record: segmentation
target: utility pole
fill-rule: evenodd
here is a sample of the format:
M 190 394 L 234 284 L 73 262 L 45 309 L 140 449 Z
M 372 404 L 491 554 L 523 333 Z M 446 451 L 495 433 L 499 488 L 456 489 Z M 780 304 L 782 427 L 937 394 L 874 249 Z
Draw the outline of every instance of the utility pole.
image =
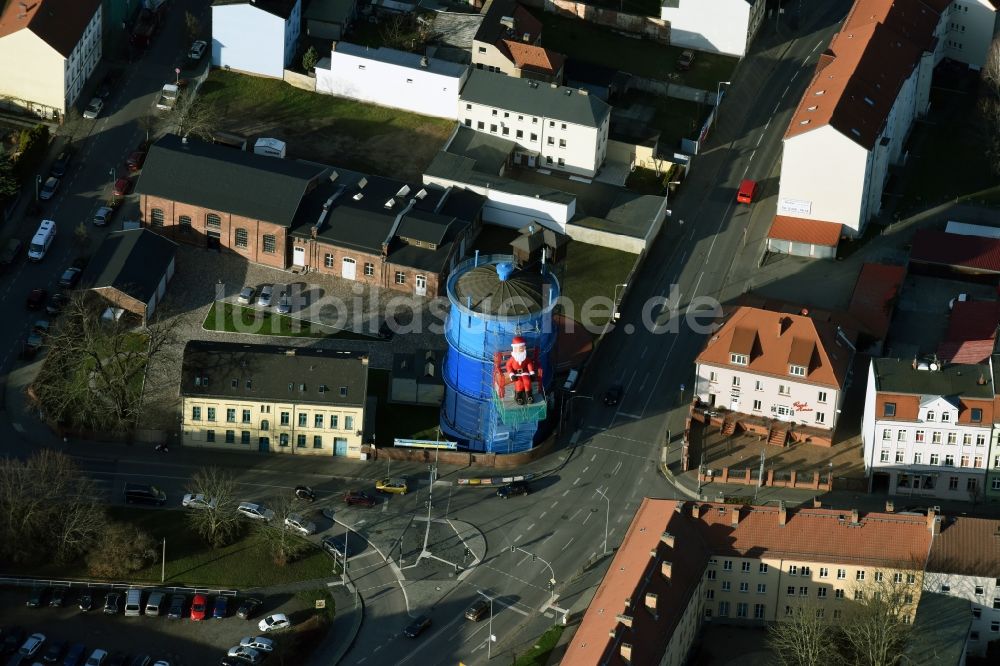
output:
M 762 448 L 760 458 L 760 464 L 758 477 L 758 481 L 756 485 L 754 496 L 754 504 L 756 504 L 757 494 L 762 484 L 765 465 L 765 449 Z
M 609 527 L 610 505 L 610 501 L 605 492 L 597 488 L 596 492 L 603 497 L 607 504 L 606 509 L 606 520 L 604 542 L 604 554 L 608 554 L 608 537 Z
M 166 541 L 165 536 L 162 541 L 161 569 L 161 583 L 165 582 L 165 572 L 166 550 Z
M 480 590 L 476 590 L 478 594 L 489 600 L 490 606 L 490 614 L 488 628 L 488 638 L 487 649 L 488 647 L 487 661 L 489 662 L 491 658 L 491 648 L 492 644 L 495 640 L 492 630 L 493 604 L 494 598 Z

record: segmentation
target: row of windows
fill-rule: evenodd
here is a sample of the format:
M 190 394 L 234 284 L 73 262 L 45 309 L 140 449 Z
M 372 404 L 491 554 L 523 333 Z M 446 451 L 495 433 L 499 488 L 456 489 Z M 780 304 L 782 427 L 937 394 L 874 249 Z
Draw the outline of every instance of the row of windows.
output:
M 883 416 L 888 417 L 895 417 L 897 406 L 895 402 L 885 402 L 883 405 Z M 976 423 L 982 422 L 983 410 L 980 408 L 970 408 L 970 421 Z M 949 422 L 951 419 L 951 413 L 946 411 L 942 413 L 941 422 Z M 935 421 L 935 411 L 927 411 L 925 420 L 930 421 Z
M 318 429 L 325 428 L 324 423 L 329 423 L 329 429 L 338 429 L 340 421 L 338 414 L 327 415 L 321 414 L 314 414 L 312 427 Z M 302 428 L 309 427 L 308 412 L 298 412 L 298 427 Z M 226 408 L 226 423 L 237 423 L 237 410 L 233 408 Z M 217 422 L 217 409 L 213 407 L 205 408 L 207 422 Z M 241 409 L 241 423 L 250 424 L 252 419 L 252 409 Z M 343 430 L 354 430 L 354 416 L 346 415 L 343 420 Z M 291 413 L 283 410 L 280 414 L 280 426 L 290 426 Z M 202 406 L 192 406 L 192 421 L 202 421 Z M 269 421 L 265 419 L 261 421 L 260 430 L 269 430 Z
M 364 262 L 363 270 L 365 277 L 373 277 L 375 273 L 375 264 L 371 262 Z M 324 255 L 324 266 L 327 268 L 335 268 L 335 256 L 329 252 Z M 352 258 L 346 258 L 341 261 L 351 264 L 356 264 L 356 261 Z
M 317 449 L 322 449 L 324 444 L 324 437 L 320 435 L 315 435 L 311 437 L 312 448 Z M 224 430 L 224 442 L 229 444 L 236 443 L 236 431 L 232 430 Z M 309 439 L 307 435 L 299 434 L 296 438 L 296 448 L 307 448 Z M 279 447 L 290 447 L 290 435 L 282 432 L 279 436 Z M 251 433 L 248 431 L 240 431 L 240 444 L 249 445 L 251 440 Z M 209 429 L 205 431 L 205 437 L 207 442 L 217 442 L 216 430 Z M 346 443 L 345 438 L 333 437 L 331 443 L 335 446 L 339 443 Z
M 753 619 L 762 620 L 766 617 L 766 604 L 754 604 L 753 609 Z M 748 618 L 749 604 L 744 602 L 738 602 L 736 605 L 736 617 L 741 618 Z M 730 603 L 727 601 L 720 601 L 718 609 L 718 617 L 728 617 L 730 612 Z M 712 610 L 706 607 L 705 612 L 705 618 L 712 618 Z
M 234 237 L 235 248 L 247 248 L 249 244 L 249 234 L 247 229 L 240 227 L 235 230 Z M 275 254 L 277 245 L 276 236 L 265 233 L 262 237 L 262 252 Z M 150 212 L 150 222 L 152 227 L 163 227 L 165 220 L 164 210 L 154 207 Z M 221 228 L 221 219 L 217 214 L 209 213 L 206 217 L 206 227 Z M 177 220 L 182 231 L 190 231 L 192 222 L 191 217 L 186 215 L 180 215 Z
M 749 593 L 750 584 L 747 582 L 739 582 L 739 593 Z M 731 581 L 721 581 L 721 590 L 725 592 L 731 591 Z M 756 586 L 756 592 L 759 594 L 766 594 L 766 584 L 762 583 L 758 583 Z M 710 589 L 707 589 L 706 594 L 706 599 L 714 599 L 714 590 Z
M 784 384 L 778 384 L 778 394 L 784 396 L 790 396 L 792 386 Z M 827 403 L 829 394 L 825 391 L 817 391 L 817 402 L 823 404 Z M 762 380 L 755 380 L 754 386 L 754 390 L 760 392 L 764 391 L 764 384 Z M 714 371 L 710 371 L 709 378 L 710 383 L 718 383 L 718 373 Z M 741 386 L 741 376 L 732 376 L 732 386 L 737 387 Z
M 966 453 L 960 456 L 960 467 L 983 468 L 983 455 L 972 457 Z M 895 451 L 894 462 L 898 464 L 905 464 L 905 451 L 901 449 Z M 933 453 L 929 455 L 928 465 L 941 465 L 941 454 Z M 955 467 L 955 456 L 951 454 L 944 455 L 943 466 Z M 882 448 L 880 456 L 880 463 L 890 463 L 890 451 Z M 923 454 L 920 452 L 913 452 L 913 464 L 923 464 Z
M 935 488 L 936 483 L 937 473 L 929 474 L 918 474 L 912 476 L 908 474 L 900 473 L 897 479 L 897 488 L 908 488 L 919 489 L 931 490 Z M 974 477 L 968 477 L 966 480 L 966 490 L 970 492 L 976 492 L 978 488 L 978 480 Z M 955 476 L 948 477 L 948 490 L 957 491 L 959 487 L 959 477 Z M 994 490 L 1000 490 L 1000 486 L 994 479 Z
M 941 444 L 943 436 L 945 442 L 950 445 L 956 445 L 958 442 L 958 433 L 954 431 L 943 432 L 941 431 L 931 431 L 930 444 Z M 895 441 L 902 443 L 908 441 L 909 433 L 908 429 L 897 429 Z M 917 429 L 914 434 L 914 441 L 917 443 L 924 443 L 927 441 L 926 436 L 926 431 L 922 429 Z M 976 433 L 975 446 L 986 446 L 986 433 Z M 887 442 L 892 441 L 892 430 L 885 427 L 882 431 L 882 441 Z M 965 446 L 972 446 L 972 433 L 962 433 L 962 444 Z
M 807 565 L 789 565 L 788 576 L 799 576 L 808 577 L 812 575 L 811 567 Z M 917 575 L 911 573 L 893 572 L 893 579 L 894 583 L 901 583 L 905 580 L 907 584 L 915 584 Z M 750 573 L 752 569 L 752 563 L 748 561 L 742 561 L 741 566 L 742 573 Z M 837 568 L 836 573 L 837 580 L 844 580 L 847 576 L 847 570 L 843 568 Z M 820 567 L 818 571 L 820 579 L 829 578 L 829 567 Z M 766 563 L 758 562 L 758 573 L 767 574 L 770 566 Z M 733 571 L 733 560 L 723 560 L 723 571 Z M 866 577 L 866 570 L 856 570 L 856 581 L 864 581 Z M 875 571 L 874 578 L 876 582 L 883 582 L 885 577 L 884 572 Z M 715 571 L 711 568 L 706 571 L 706 575 L 709 580 L 716 580 Z M 713 558 L 709 560 L 709 567 L 717 565 L 717 560 Z

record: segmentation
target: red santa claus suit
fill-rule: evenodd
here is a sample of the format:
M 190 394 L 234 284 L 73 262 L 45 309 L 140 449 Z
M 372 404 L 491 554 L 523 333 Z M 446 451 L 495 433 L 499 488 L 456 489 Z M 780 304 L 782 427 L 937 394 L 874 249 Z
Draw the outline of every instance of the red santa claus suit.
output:
M 512 350 L 511 357 L 507 360 L 505 368 L 509 378 L 513 382 L 515 393 L 524 393 L 524 397 L 530 399 L 532 393 L 531 384 L 536 371 L 534 361 L 527 356 L 526 341 L 520 336 L 515 336 L 512 341 Z

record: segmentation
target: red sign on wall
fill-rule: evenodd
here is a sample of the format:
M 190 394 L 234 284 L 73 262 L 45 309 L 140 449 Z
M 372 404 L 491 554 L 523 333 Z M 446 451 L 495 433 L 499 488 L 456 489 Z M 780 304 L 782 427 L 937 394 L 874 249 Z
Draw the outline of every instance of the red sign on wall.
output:
M 793 406 L 796 412 L 810 412 L 814 410 L 807 405 L 809 403 L 799 402 L 793 402 Z

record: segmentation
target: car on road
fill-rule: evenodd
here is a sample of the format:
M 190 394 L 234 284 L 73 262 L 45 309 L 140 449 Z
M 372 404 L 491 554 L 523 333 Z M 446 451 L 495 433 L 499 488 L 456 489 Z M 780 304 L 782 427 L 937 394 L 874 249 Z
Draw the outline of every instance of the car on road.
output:
M 27 638 L 20 648 L 18 654 L 28 657 L 34 656 L 39 650 L 44 643 L 46 639 L 45 635 L 40 633 L 34 633 Z
M 63 662 L 63 666 L 78 666 L 83 659 L 86 652 L 86 646 L 82 643 L 73 643 L 69 648 Z
M 404 495 L 408 491 L 408 487 L 406 479 L 400 478 L 391 478 L 387 477 L 378 480 L 376 483 L 376 491 L 385 494 L 397 494 Z
M 214 601 L 212 613 L 212 617 L 216 619 L 225 619 L 228 615 L 229 602 L 228 597 L 222 596 L 217 596 Z
M 82 274 L 82 269 L 74 267 L 70 267 L 64 271 L 59 280 L 58 285 L 63 288 L 73 288 L 78 282 Z
M 274 512 L 263 505 L 247 502 L 241 502 L 236 509 L 238 513 L 250 519 L 256 520 L 271 521 L 274 517 Z
M 39 192 L 39 199 L 43 201 L 47 201 L 53 198 L 58 190 L 61 183 L 61 179 L 51 175 L 44 183 Z
M 7 240 L 0 255 L 0 272 L 5 272 L 11 268 L 21 254 L 23 243 L 18 239 L 12 238 Z
M 69 297 L 61 293 L 55 293 L 48 301 L 45 306 L 46 313 L 50 315 L 57 315 L 65 306 L 69 302 Z
M 623 394 L 623 387 L 619 384 L 615 384 L 608 389 L 604 395 L 603 400 L 604 404 L 608 406 L 614 406 L 618 404 Z
M 67 146 L 60 152 L 50 169 L 50 175 L 62 179 L 67 173 L 72 160 L 73 150 L 71 147 Z
M 88 658 L 84 666 L 104 666 L 108 658 L 108 652 L 102 649 L 95 649 Z
M 324 549 L 337 558 L 346 556 L 349 559 L 354 556 L 357 552 L 352 543 L 344 534 L 325 536 L 321 542 Z
M 258 664 L 263 660 L 264 655 L 253 648 L 241 645 L 230 647 L 227 653 L 228 657 L 238 659 L 249 664 Z
M 307 520 L 299 514 L 289 514 L 284 521 L 284 527 L 303 536 L 308 536 L 316 533 L 316 523 Z
M 100 206 L 94 214 L 93 223 L 96 226 L 104 226 L 108 224 L 112 218 L 116 210 L 115 208 L 108 206 Z
M 516 481 L 504 485 L 499 488 L 496 493 L 498 497 L 505 499 L 518 496 L 525 496 L 530 494 L 530 487 L 524 481 Z
M 193 494 L 189 493 L 184 495 L 182 502 L 182 507 L 194 509 L 215 509 L 217 506 L 217 500 L 213 498 L 209 499 L 203 494 Z
M 181 594 L 175 594 L 170 596 L 170 603 L 167 615 L 168 619 L 182 619 L 184 612 L 184 608 L 186 601 L 185 595 Z
M 281 291 L 278 296 L 277 303 L 274 310 L 279 314 L 290 314 L 290 299 L 287 292 Z
M 348 491 L 344 496 L 344 502 L 349 505 L 354 506 L 363 506 L 369 508 L 375 507 L 376 502 L 375 498 L 361 491 Z
M 247 598 L 239 605 L 237 612 L 237 617 L 241 619 L 248 620 L 254 617 L 262 604 L 261 600 L 254 598 Z
M 146 156 L 146 152 L 142 150 L 137 150 L 130 154 L 126 161 L 126 165 L 130 173 L 135 173 L 142 169 Z
M 49 293 L 44 289 L 37 288 L 30 291 L 26 301 L 26 308 L 33 311 L 41 309 Z
M 416 638 L 431 626 L 431 620 L 429 616 L 421 615 L 404 628 L 404 635 L 410 638 Z
M 287 616 L 287 615 L 279 613 L 267 616 L 258 623 L 258 628 L 261 632 L 265 632 L 275 631 L 287 628 L 291 626 L 291 622 Z
M 97 595 L 89 591 L 87 591 L 80 595 L 78 602 L 78 608 L 82 611 L 86 612 L 92 610 L 94 607 L 94 601 Z
M 47 588 L 43 587 L 33 587 L 26 605 L 31 608 L 39 608 L 44 605 L 45 599 L 47 592 Z
M 488 600 L 481 598 L 473 602 L 465 611 L 464 616 L 466 619 L 474 622 L 478 622 L 489 613 L 490 608 L 490 604 Z
M 192 600 L 190 615 L 190 619 L 193 621 L 200 621 L 205 620 L 208 600 L 206 596 L 202 594 L 195 594 Z
M 106 594 L 103 612 L 109 615 L 115 615 L 121 613 L 121 601 L 122 595 L 118 593 L 113 592 Z
M 273 285 L 263 285 L 257 297 L 257 305 L 260 307 L 270 307 L 272 302 Z
M 58 639 L 49 642 L 47 647 L 41 658 L 45 663 L 57 663 L 62 657 L 67 645 L 67 641 Z
M 89 102 L 83 113 L 83 118 L 92 120 L 98 117 L 103 109 L 104 103 L 100 97 L 94 97 Z
M 274 649 L 274 641 L 271 639 L 264 636 L 260 636 L 252 637 L 248 636 L 242 638 L 239 645 L 251 648 L 260 652 L 272 652 Z
M 57 587 L 53 589 L 49 602 L 49 607 L 56 608 L 62 607 L 64 605 L 67 591 L 68 588 L 64 587 Z M 37 331 L 38 326 L 41 322 L 36 322 L 35 326 Z M 43 322 L 47 325 L 49 322 Z
M 191 61 L 195 63 L 199 62 L 204 56 L 208 44 L 202 40 L 198 40 L 193 42 L 186 57 Z
M 296 498 L 304 501 L 313 502 L 316 500 L 316 494 L 310 487 L 301 485 L 295 487 L 294 492 Z
M 565 382 L 564 380 L 563 389 L 565 391 L 571 391 L 573 390 L 578 379 L 579 373 L 579 369 L 571 369 L 567 375 Z
M 237 298 L 237 301 L 239 304 L 248 305 L 253 302 L 255 291 L 254 287 L 245 286 L 240 292 Z
M 695 55 L 693 51 L 689 50 L 684 50 L 679 57 L 676 64 L 677 69 L 681 71 L 686 71 L 690 70 L 695 59 Z
M 752 203 L 757 192 L 758 186 L 756 181 L 749 179 L 742 180 L 738 189 L 736 198 L 738 203 L 743 203 L 748 204 Z
M 125 196 L 131 192 L 132 188 L 132 179 L 129 177 L 121 177 L 116 180 L 112 192 L 113 196 L 118 197 Z
M 26 339 L 24 347 L 24 354 L 26 358 L 35 356 L 44 344 L 44 335 L 37 330 L 31 330 Z

